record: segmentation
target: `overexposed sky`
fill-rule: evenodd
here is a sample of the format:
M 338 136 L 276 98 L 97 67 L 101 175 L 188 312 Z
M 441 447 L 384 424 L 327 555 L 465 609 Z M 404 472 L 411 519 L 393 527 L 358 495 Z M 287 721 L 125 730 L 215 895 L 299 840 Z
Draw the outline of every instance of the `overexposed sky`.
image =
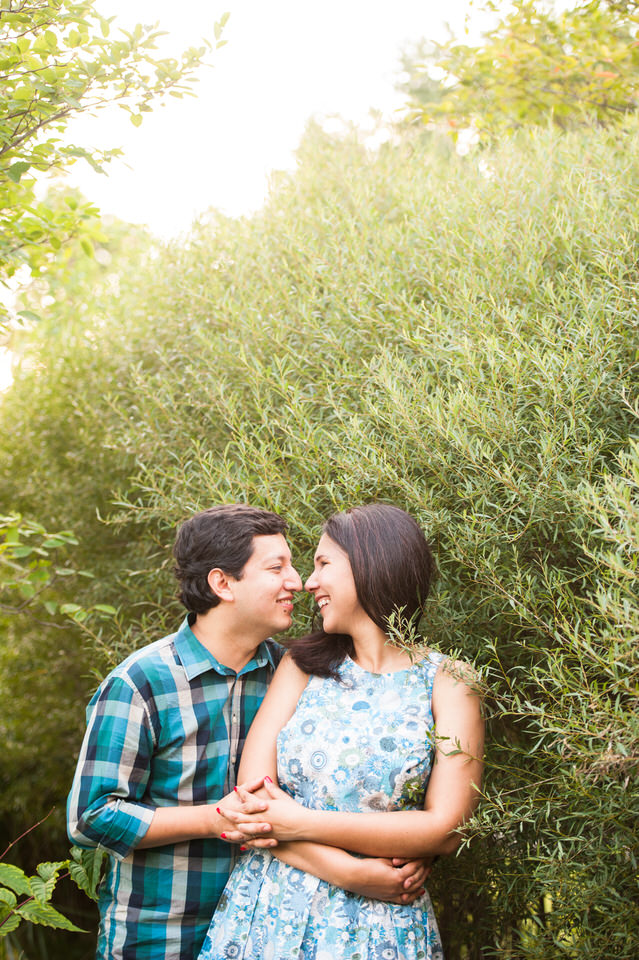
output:
M 262 204 L 271 170 L 293 167 L 293 154 L 309 117 L 336 114 L 366 126 L 371 107 L 389 115 L 402 104 L 395 89 L 401 49 L 423 37 L 443 41 L 449 36 L 444 19 L 461 40 L 467 23 L 474 39 L 483 21 L 469 0 L 447 0 L 446 5 L 425 0 L 182 0 L 96 0 L 102 14 L 117 17 L 112 27 L 157 22 L 169 35 L 162 40 L 162 55 L 176 55 L 205 36 L 213 40 L 213 25 L 226 10 L 231 14 L 223 36 L 228 43 L 210 56 L 215 67 L 202 70 L 196 98 L 169 99 L 165 107 L 156 107 L 137 129 L 117 106 L 102 110 L 96 119 L 77 119 L 69 129 L 67 137 L 84 146 L 125 148 L 125 159 L 111 164 L 108 177 L 96 175 L 80 160 L 68 178 L 104 211 L 131 222 L 144 223 L 164 238 L 187 231 L 196 215 L 212 206 L 231 216 L 251 212 Z

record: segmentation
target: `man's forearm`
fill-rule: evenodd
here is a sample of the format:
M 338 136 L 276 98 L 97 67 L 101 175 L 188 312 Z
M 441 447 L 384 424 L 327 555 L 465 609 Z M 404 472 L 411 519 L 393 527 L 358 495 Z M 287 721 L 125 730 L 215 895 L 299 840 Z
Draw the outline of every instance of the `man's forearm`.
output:
M 216 812 L 216 806 L 211 804 L 203 804 L 195 806 L 156 807 L 154 811 L 153 817 L 146 833 L 137 845 L 137 849 L 144 849 L 201 838 L 220 837 L 224 830 L 224 824 L 228 825 L 228 821 Z

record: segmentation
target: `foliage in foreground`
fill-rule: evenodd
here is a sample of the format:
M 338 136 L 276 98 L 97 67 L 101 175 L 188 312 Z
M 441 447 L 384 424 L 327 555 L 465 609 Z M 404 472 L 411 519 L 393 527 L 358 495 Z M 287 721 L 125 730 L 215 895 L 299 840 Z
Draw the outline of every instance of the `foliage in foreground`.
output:
M 564 129 L 586 122 L 615 124 L 637 109 L 639 93 L 639 7 L 636 0 L 579 0 L 571 6 L 547 4 L 539 0 L 516 0 L 475 46 L 452 41 L 444 45 L 422 45 L 403 62 L 408 75 L 405 87 L 411 103 L 413 117 L 428 123 L 442 121 L 453 131 L 469 127 L 489 136 L 496 136 L 531 125 L 553 123 Z M 488 0 L 481 7 L 498 15 L 500 5 Z M 428 79 L 434 74 L 446 77 L 441 85 Z
M 37 339 L 25 354 L 25 366 L 0 410 L 4 425 L 0 495 L 26 516 L 46 518 L 49 528 L 75 530 L 75 562 L 97 574 L 66 599 L 87 607 L 96 602 L 119 605 L 118 632 L 100 627 L 89 650 L 73 647 L 75 679 L 171 629 L 179 618 L 170 571 L 174 525 L 188 513 L 214 502 L 245 499 L 286 513 L 299 568 L 307 571 L 321 520 L 334 509 L 378 499 L 400 504 L 425 524 L 436 550 L 441 575 L 423 628 L 430 643 L 474 661 L 484 679 L 489 726 L 489 753 L 484 798 L 461 856 L 438 864 L 431 887 L 450 960 L 497 956 L 512 960 L 634 958 L 639 944 L 637 844 L 639 737 L 636 574 L 639 545 L 636 365 L 638 131 L 632 126 L 557 136 L 547 130 L 464 158 L 409 141 L 370 153 L 352 136 L 335 141 L 312 129 L 300 151 L 298 171 L 277 181 L 264 211 L 247 220 L 204 223 L 186 245 L 169 250 L 120 287 L 120 302 L 98 295 L 94 324 L 74 324 L 72 307 L 57 346 L 49 339 L 46 365 Z M 52 634 L 9 625 L 4 657 L 40 657 Z M 71 779 L 73 725 L 82 732 L 78 715 L 55 757 Z M 6 751 L 18 770 L 23 746 L 14 727 Z M 52 745 L 38 703 L 13 704 L 32 715 Z M 22 804 L 36 807 L 34 780 L 23 782 Z M 69 665 L 50 674 L 51 685 L 69 683 Z M 302 633 L 311 618 L 308 604 L 296 628 Z
M 16 931 L 25 920 L 33 924 L 76 932 L 84 932 L 57 910 L 50 902 L 59 880 L 69 878 L 92 900 L 97 900 L 96 888 L 100 878 L 102 865 L 105 855 L 103 851 L 94 850 L 88 851 L 73 847 L 67 860 L 55 862 L 42 862 L 37 867 L 36 874 L 30 877 L 20 868 L 13 864 L 4 862 L 12 842 L 0 857 L 0 939 Z
M 132 32 L 111 33 L 112 18 L 105 18 L 96 10 L 94 0 L 0 0 L 0 283 L 6 283 L 20 266 L 27 265 L 34 276 L 46 271 L 52 255 L 73 237 L 80 234 L 87 255 L 91 255 L 93 242 L 100 233 L 95 206 L 79 202 L 72 192 L 39 199 L 36 183 L 43 173 L 60 171 L 81 158 L 102 173 L 106 164 L 122 152 L 117 149 L 98 151 L 65 140 L 64 134 L 70 121 L 80 114 L 94 114 L 110 103 L 117 103 L 138 127 L 156 103 L 168 95 L 180 97 L 191 92 L 198 70 L 211 47 L 210 42 L 184 52 L 180 59 L 157 57 L 158 26 L 136 25 Z M 227 15 L 214 27 L 218 45 L 224 23 Z M 0 311 L 0 325 L 6 319 L 4 310 Z

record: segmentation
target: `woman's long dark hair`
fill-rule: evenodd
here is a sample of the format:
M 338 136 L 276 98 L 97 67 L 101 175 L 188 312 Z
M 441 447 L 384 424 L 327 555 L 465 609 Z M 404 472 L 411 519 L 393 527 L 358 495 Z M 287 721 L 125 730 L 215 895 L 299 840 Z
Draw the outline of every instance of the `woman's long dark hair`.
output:
M 386 633 L 390 626 L 404 628 L 408 636 L 421 617 L 434 572 L 434 561 L 424 533 L 414 519 L 401 509 L 387 504 L 369 504 L 332 515 L 323 525 L 323 532 L 345 551 L 349 559 L 359 602 L 372 621 Z M 354 651 L 352 637 L 344 634 L 327 634 L 322 628 L 310 634 L 289 642 L 289 649 L 296 664 L 307 674 L 337 677 L 337 669 L 346 656 L 352 656 Z

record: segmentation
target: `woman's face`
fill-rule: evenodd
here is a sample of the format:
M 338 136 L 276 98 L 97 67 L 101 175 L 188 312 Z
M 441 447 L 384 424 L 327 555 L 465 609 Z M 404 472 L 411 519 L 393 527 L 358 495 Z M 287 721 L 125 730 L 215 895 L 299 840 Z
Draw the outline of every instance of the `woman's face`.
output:
M 314 572 L 305 583 L 305 589 L 311 593 L 318 605 L 323 622 L 323 627 L 326 633 L 343 633 L 351 635 L 358 621 L 367 616 L 360 604 L 357 595 L 351 567 L 348 556 L 344 550 L 325 533 L 320 539 L 314 560 Z

